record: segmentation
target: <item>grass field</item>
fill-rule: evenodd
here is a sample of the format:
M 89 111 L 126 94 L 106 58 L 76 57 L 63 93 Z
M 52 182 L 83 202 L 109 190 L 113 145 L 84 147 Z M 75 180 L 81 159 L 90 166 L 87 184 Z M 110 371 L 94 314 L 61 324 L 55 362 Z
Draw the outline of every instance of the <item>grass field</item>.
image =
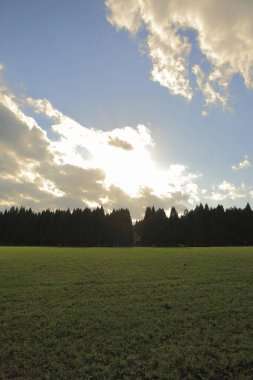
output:
M 236 379 L 253 379 L 253 248 L 113 248 L 28 248 L 0 247 L 0 335 L 1 379 L 157 379 Z

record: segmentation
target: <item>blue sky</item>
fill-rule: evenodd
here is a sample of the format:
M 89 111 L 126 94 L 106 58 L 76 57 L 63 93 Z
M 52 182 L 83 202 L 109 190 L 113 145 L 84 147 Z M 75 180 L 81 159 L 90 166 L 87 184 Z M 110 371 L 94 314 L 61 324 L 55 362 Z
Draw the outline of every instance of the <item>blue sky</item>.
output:
M 17 205 L 36 208 L 79 207 L 102 205 L 108 210 L 114 207 L 129 207 L 134 217 L 141 217 L 146 206 L 153 204 L 168 211 L 173 204 L 181 211 L 200 202 L 214 205 L 221 203 L 228 207 L 237 206 L 244 207 L 253 197 L 252 107 L 253 101 L 253 23 L 250 16 L 253 6 L 249 1 L 207 1 L 205 9 L 200 1 L 178 2 L 174 0 L 148 1 L 99 0 L 89 1 L 46 0 L 42 1 L 30 0 L 2 1 L 0 5 L 0 81 L 1 89 L 0 130 L 1 146 L 0 167 L 2 174 L 0 180 L 1 208 Z M 27 146 L 44 146 L 44 153 L 37 157 Z M 77 186 L 71 190 L 71 182 Z

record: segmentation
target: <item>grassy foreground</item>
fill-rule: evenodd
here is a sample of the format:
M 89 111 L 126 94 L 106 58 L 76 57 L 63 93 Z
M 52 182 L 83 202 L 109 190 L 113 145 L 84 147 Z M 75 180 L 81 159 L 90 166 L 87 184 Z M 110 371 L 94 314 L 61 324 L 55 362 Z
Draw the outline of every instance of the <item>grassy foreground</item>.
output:
M 253 380 L 253 248 L 118 248 L 28 248 L 0 247 L 0 379 L 154 379 L 248 379 Z

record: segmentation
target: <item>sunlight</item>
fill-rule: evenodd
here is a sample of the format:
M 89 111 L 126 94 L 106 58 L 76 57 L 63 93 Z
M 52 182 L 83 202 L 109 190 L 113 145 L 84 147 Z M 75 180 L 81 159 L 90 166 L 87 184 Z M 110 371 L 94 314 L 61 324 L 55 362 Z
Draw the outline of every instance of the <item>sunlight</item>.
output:
M 105 173 L 105 179 L 103 184 L 107 190 L 113 185 L 119 188 L 131 197 L 140 197 L 143 188 L 149 188 L 152 194 L 158 197 L 163 197 L 168 196 L 173 193 L 182 191 L 182 187 L 191 181 L 190 174 L 185 174 L 186 166 L 177 164 L 169 166 L 166 170 L 159 168 L 158 164 L 153 160 L 150 150 L 154 145 L 150 132 L 146 126 L 142 125 L 138 125 L 136 129 L 131 127 L 117 128 L 109 132 L 102 131 L 84 127 L 70 118 L 62 115 L 59 123 L 52 126 L 53 130 L 60 135 L 60 139 L 51 144 L 51 148 L 54 153 L 55 161 L 59 165 L 64 164 L 68 164 L 86 169 L 94 169 L 99 168 Z

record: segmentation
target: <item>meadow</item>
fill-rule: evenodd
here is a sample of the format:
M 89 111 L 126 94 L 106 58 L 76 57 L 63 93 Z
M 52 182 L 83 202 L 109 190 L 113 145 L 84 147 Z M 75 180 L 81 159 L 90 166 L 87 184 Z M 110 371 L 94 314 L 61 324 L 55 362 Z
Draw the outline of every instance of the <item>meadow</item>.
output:
M 218 379 L 253 380 L 253 247 L 217 248 L 102 248 L 0 247 L 0 375 L 1 379 L 151 379 Z

